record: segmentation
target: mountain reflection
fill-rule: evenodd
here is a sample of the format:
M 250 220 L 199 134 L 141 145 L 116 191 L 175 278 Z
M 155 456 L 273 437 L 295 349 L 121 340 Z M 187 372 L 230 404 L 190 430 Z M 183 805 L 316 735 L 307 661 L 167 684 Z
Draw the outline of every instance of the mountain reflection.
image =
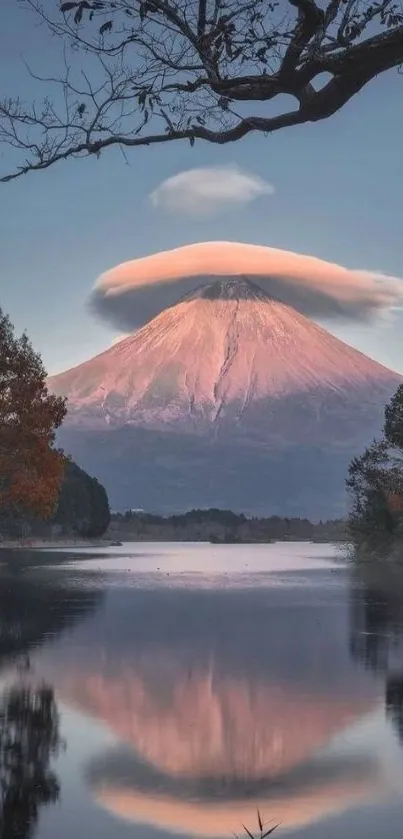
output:
M 258 591 L 237 593 L 120 590 L 109 589 L 106 608 L 75 629 L 74 638 L 64 637 L 54 650 L 46 650 L 40 662 L 46 676 L 50 676 L 64 702 L 105 724 L 121 744 L 87 764 L 86 778 L 100 803 L 125 817 L 200 835 L 228 835 L 243 822 L 254 820 L 257 805 L 286 824 L 302 824 L 334 810 L 340 810 L 379 791 L 378 765 L 364 754 L 353 761 L 350 755 L 334 752 L 334 738 L 377 706 L 379 685 L 352 661 L 349 651 L 346 593 L 338 600 L 334 591 L 320 597 L 317 591 Z
M 222 677 L 211 664 L 210 671 L 179 674 L 173 663 L 174 682 L 167 678 L 168 664 L 165 657 L 164 678 L 148 680 L 138 661 L 134 673 L 127 668 L 113 677 L 97 673 L 69 674 L 62 682 L 62 694 L 85 711 L 105 722 L 126 746 L 102 757 L 88 768 L 87 777 L 97 800 L 118 815 L 135 818 L 188 833 L 214 835 L 231 833 L 236 825 L 253 818 L 258 805 L 286 824 L 300 824 L 377 792 L 379 781 L 376 764 L 368 758 L 360 760 L 322 756 L 321 752 L 333 737 L 371 709 L 374 700 L 363 696 L 344 698 L 328 696 L 319 698 L 314 693 L 290 691 L 290 686 Z
M 105 722 L 123 742 L 129 743 L 144 760 L 172 775 L 193 775 L 211 777 L 241 778 L 245 782 L 263 777 L 273 777 L 301 761 L 324 745 L 333 735 L 369 710 L 372 702 L 363 696 L 345 698 L 328 696 L 321 699 L 308 692 L 297 691 L 289 692 L 288 686 L 223 676 L 212 667 L 206 672 L 202 670 L 179 674 L 173 656 L 171 680 L 166 657 L 163 678 L 149 680 L 147 672 L 141 672 L 141 662 L 137 662 L 134 673 L 128 666 L 115 676 L 99 672 L 67 673 L 61 683 L 61 692 L 82 709 Z
M 7 690 L 0 702 L 0 833 L 1 839 L 27 839 L 33 834 L 38 818 L 40 808 L 56 801 L 59 795 L 59 782 L 50 765 L 52 757 L 56 756 L 60 743 L 58 714 L 52 688 L 45 686 L 37 688 L 16 685 Z

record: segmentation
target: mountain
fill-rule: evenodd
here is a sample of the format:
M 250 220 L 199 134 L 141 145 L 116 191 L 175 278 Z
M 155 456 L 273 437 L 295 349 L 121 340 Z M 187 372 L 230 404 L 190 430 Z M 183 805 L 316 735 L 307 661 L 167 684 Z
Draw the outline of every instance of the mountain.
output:
M 68 397 L 69 414 L 60 440 L 80 464 L 96 473 L 106 485 L 113 507 L 148 507 L 164 513 L 193 506 L 218 506 L 253 512 L 272 512 L 317 515 L 340 513 L 344 502 L 343 482 L 347 463 L 380 429 L 383 408 L 402 378 L 340 341 L 290 307 L 269 296 L 259 286 L 242 277 L 238 279 L 213 281 L 164 311 L 137 332 L 91 360 L 48 380 L 51 391 Z

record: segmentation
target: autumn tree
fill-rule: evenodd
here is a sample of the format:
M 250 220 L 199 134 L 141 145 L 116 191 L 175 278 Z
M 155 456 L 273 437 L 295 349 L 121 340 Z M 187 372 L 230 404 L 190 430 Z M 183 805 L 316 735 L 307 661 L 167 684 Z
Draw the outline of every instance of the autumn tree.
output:
M 0 505 L 29 511 L 41 517 L 48 517 L 54 512 L 65 467 L 65 459 L 62 453 L 54 447 L 55 431 L 61 424 L 66 412 L 65 401 L 59 397 L 49 394 L 46 387 L 46 374 L 40 357 L 33 349 L 26 335 L 16 338 L 10 319 L 0 311 Z
M 52 0 L 20 0 L 60 41 L 60 66 L 51 68 L 45 83 L 43 103 L 4 98 L 0 105 L 0 142 L 15 149 L 16 167 L 3 175 L 3 182 L 35 169 L 40 171 L 65 158 L 98 155 L 114 145 L 124 150 L 181 140 L 227 144 L 255 131 L 267 135 L 284 128 L 322 120 L 334 115 L 379 74 L 400 66 L 403 61 L 403 9 L 400 0 L 232 0 L 62 0 L 61 5 Z
M 350 464 L 347 485 L 352 501 L 349 524 L 352 536 L 359 541 L 363 539 L 382 539 L 401 531 L 403 522 L 403 386 L 401 384 L 385 409 L 385 417 L 382 439 L 374 440 L 361 456 L 354 458 Z

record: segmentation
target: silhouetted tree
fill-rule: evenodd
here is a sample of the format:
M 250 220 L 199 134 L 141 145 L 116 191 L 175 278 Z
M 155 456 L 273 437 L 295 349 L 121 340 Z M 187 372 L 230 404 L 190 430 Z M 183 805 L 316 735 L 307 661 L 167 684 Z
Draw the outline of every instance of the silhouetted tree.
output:
M 0 139 L 22 155 L 15 169 L 2 176 L 4 182 L 32 170 L 40 170 L 69 157 L 98 155 L 113 145 L 125 149 L 186 139 L 193 145 L 197 139 L 218 144 L 231 143 L 254 131 L 270 134 L 280 129 L 326 119 L 340 110 L 376 76 L 403 63 L 403 12 L 400 2 L 390 0 L 234 0 L 63 0 L 56 12 L 54 0 L 22 0 L 60 40 L 65 73 L 59 78 L 55 70 L 49 72 L 43 105 L 26 106 L 21 100 L 4 99 L 0 108 Z M 59 87 L 61 95 L 52 101 L 52 87 Z
M 56 755 L 60 745 L 59 722 L 53 691 L 49 686 L 43 686 L 37 689 L 15 686 L 7 692 L 0 705 L 0 839 L 28 839 L 32 834 L 36 824 L 40 807 L 56 801 L 60 791 L 59 783 L 56 775 L 51 768 L 51 760 Z

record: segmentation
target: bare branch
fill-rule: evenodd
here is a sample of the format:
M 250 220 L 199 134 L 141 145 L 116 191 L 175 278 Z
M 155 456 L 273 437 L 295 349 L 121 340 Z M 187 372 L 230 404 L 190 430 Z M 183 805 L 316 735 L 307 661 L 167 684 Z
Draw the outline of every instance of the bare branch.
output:
M 43 88 L 42 102 L 28 104 L 5 97 L 0 104 L 0 142 L 17 164 L 0 176 L 5 183 L 26 173 L 47 168 L 66 158 L 97 155 L 113 145 L 123 150 L 181 140 L 222 144 L 236 141 L 253 131 L 269 134 L 287 127 L 325 119 L 337 112 L 376 76 L 403 63 L 403 10 L 401 0 L 241 0 L 175 0 L 73 0 L 61 3 L 60 10 L 54 13 L 54 0 L 20 0 L 61 43 L 59 64 L 45 79 L 27 68 L 39 91 Z M 296 105 L 280 115 L 271 109 L 273 101 L 285 94 L 292 98 Z M 258 116 L 253 114 L 253 102 L 265 103 L 266 114 Z M 330 77 L 324 86 L 315 82 L 324 72 Z M 236 102 L 243 102 L 242 115 L 236 109 Z M 251 114 L 245 116 L 245 104 L 250 103 Z
M 298 9 L 298 18 L 288 47 L 285 53 L 281 66 L 280 73 L 280 77 L 286 81 L 293 76 L 296 70 L 298 62 L 304 50 L 317 30 L 321 27 L 326 15 L 316 4 L 313 0 L 289 0 L 290 4 Z

